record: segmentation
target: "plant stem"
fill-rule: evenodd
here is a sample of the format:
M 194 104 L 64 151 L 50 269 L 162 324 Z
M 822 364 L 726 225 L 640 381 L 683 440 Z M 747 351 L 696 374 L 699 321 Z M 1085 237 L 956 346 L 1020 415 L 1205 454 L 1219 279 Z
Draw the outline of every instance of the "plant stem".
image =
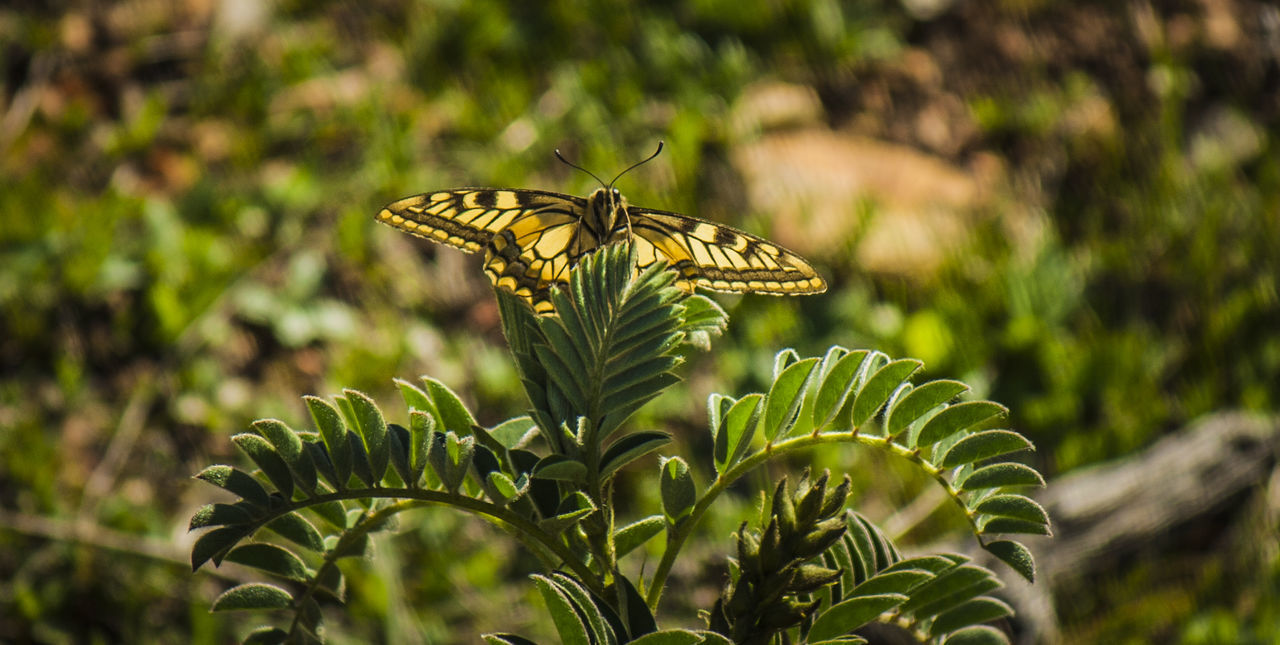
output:
M 546 555 L 533 548 L 534 543 L 554 554 L 561 562 L 575 573 L 583 584 L 602 597 L 605 591 L 597 582 L 598 578 L 583 562 L 579 556 L 568 548 L 561 540 L 545 531 L 535 523 L 501 506 L 479 499 L 442 491 L 401 488 L 367 488 L 363 489 L 349 489 L 318 496 L 279 509 L 281 515 L 310 506 L 326 502 L 367 498 L 398 498 L 406 501 L 380 509 L 377 513 L 389 516 L 402 511 L 427 504 L 441 505 L 462 509 L 512 527 L 514 534 L 542 559 Z

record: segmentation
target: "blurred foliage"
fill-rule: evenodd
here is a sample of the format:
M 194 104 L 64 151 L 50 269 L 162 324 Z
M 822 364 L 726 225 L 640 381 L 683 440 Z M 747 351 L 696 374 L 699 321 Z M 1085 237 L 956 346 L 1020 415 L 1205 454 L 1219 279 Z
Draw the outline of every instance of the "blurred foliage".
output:
M 372 213 L 392 199 L 434 188 L 483 183 L 585 193 L 591 181 L 552 160 L 553 147 L 601 175 L 620 169 L 664 137 L 671 152 L 627 177 L 623 190 L 635 203 L 699 214 L 764 233 L 787 226 L 751 209 L 733 153 L 777 128 L 831 129 L 910 146 L 974 175 L 995 174 L 993 196 L 974 207 L 935 273 L 867 272 L 859 266 L 855 237 L 824 246 L 793 243 L 831 278 L 832 292 L 808 299 L 721 298 L 735 321 L 711 358 L 691 365 L 684 392 L 665 396 L 644 413 L 665 428 L 698 428 L 706 392 L 756 390 L 768 381 L 773 349 L 792 344 L 804 355 L 835 343 L 927 358 L 929 375 L 960 377 L 1019 413 L 1012 422 L 1035 441 L 1049 473 L 1121 456 L 1209 411 L 1232 407 L 1274 412 L 1280 395 L 1280 197 L 1277 12 L 1267 1 L 1135 3 L 757 0 L 644 3 L 455 1 L 291 2 L 130 0 L 125 2 L 15 3 L 0 8 L 0 505 L 0 641 L 227 641 L 203 612 L 218 580 L 188 576 L 173 540 L 198 502 L 180 482 L 207 462 L 230 459 L 225 438 L 259 416 L 304 420 L 298 395 L 345 385 L 390 396 L 391 377 L 430 372 L 468 395 L 483 424 L 525 406 L 498 331 L 497 308 L 472 257 L 420 245 L 372 225 Z M 492 620 L 462 589 L 520 577 L 522 555 L 487 545 L 480 527 L 435 517 L 384 543 L 401 567 L 350 581 L 367 622 L 344 627 L 353 639 L 442 640 Z M 1279 608 L 1274 555 L 1263 554 L 1252 569 L 1270 574 L 1241 592 L 1231 584 L 1177 587 L 1158 619 L 1113 622 L 1130 639 L 1185 632 L 1187 642 L 1212 642 L 1213 634 L 1263 634 Z M 738 122 L 751 89 L 769 81 L 813 88 L 821 113 L 803 123 Z M 376 587 L 406 586 L 416 609 L 394 606 Z M 883 490 L 885 515 L 915 491 Z M 857 456 L 838 471 L 896 467 Z M 713 590 L 719 572 L 676 572 Z M 870 223 L 889 214 L 868 202 L 855 215 Z M 854 484 L 855 494 L 878 487 L 870 474 Z

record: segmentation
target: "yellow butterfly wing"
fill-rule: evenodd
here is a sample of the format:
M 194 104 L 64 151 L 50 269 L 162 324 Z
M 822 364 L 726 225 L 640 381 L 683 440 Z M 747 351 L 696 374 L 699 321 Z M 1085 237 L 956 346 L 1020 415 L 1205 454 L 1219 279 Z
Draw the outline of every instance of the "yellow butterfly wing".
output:
M 379 221 L 416 236 L 474 253 L 484 249 L 486 256 L 484 270 L 493 285 L 526 300 L 540 313 L 552 311 L 546 293 L 551 284 L 567 282 L 567 271 L 580 257 L 579 228 L 586 201 L 582 198 L 547 191 L 476 188 L 462 188 L 417 195 L 396 201 L 381 210 L 377 217 Z
M 778 295 L 815 294 L 824 292 L 828 286 L 808 262 L 797 254 L 762 238 L 722 225 L 676 213 L 629 206 L 628 212 L 641 266 L 646 266 L 661 258 L 666 259 L 679 273 L 686 289 L 696 285 L 718 291 Z
M 408 233 L 469 252 L 485 251 L 484 271 L 493 285 L 526 300 L 540 315 L 553 311 L 547 295 L 551 285 L 567 283 L 569 269 L 576 265 L 581 255 L 601 245 L 594 232 L 602 224 L 593 219 L 591 229 L 582 225 L 590 207 L 588 199 L 546 191 L 475 188 L 464 188 L 421 194 L 396 201 L 380 211 L 377 220 Z M 626 218 L 610 218 L 616 228 L 607 237 L 610 242 L 632 238 L 641 268 L 665 259 L 680 275 L 679 284 L 690 291 L 695 285 L 719 291 L 781 295 L 822 293 L 827 285 L 808 262 L 795 253 L 759 237 L 726 226 L 671 212 L 622 205 Z
M 479 188 L 460 188 L 411 196 L 389 204 L 378 213 L 377 220 L 415 236 L 458 248 L 469 253 L 479 252 L 497 232 L 505 229 L 518 221 L 549 211 L 581 209 L 585 202 L 580 198 L 546 191 Z

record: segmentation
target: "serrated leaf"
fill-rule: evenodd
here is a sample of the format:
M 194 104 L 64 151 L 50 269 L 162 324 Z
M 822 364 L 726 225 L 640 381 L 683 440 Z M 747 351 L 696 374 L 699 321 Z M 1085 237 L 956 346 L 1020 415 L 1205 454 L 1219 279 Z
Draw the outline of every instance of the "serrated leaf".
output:
M 220 564 L 224 555 L 238 542 L 248 535 L 251 527 L 234 526 L 214 529 L 204 534 L 196 540 L 192 548 L 191 557 L 192 571 L 196 570 L 206 562 L 212 559 L 216 567 Z
M 974 626 L 953 633 L 944 641 L 942 645 L 1009 645 L 1009 641 L 1003 633 L 989 626 Z
M 697 633 L 690 630 L 674 629 L 650 633 L 629 642 L 629 645 L 697 645 L 703 642 L 703 638 Z
M 709 631 L 699 631 L 698 634 L 703 637 L 702 644 L 705 645 L 732 645 L 732 641 L 720 634 Z
M 561 500 L 552 517 L 540 521 L 539 525 L 544 531 L 554 534 L 562 531 L 575 524 L 587 515 L 596 510 L 596 508 L 587 495 L 580 491 L 576 491 Z
M 333 600 L 339 602 L 345 602 L 346 590 L 345 579 L 341 570 L 336 565 L 330 564 L 325 566 L 322 566 L 316 577 L 317 589 L 321 590 L 325 593 Z
M 671 442 L 671 435 L 664 432 L 654 431 L 645 431 L 627 435 L 611 444 L 601 458 L 600 472 L 599 476 L 602 481 L 607 480 L 613 472 L 649 453 Z
M 1043 477 L 1035 470 L 1023 464 L 1014 462 L 1005 462 L 984 466 L 975 470 L 959 484 L 959 489 L 965 491 L 969 491 L 993 488 L 1017 486 L 1038 486 L 1043 487 L 1045 483 Z
M 663 509 L 665 515 L 671 524 L 676 524 L 690 513 L 697 499 L 696 487 L 686 462 L 678 456 L 668 459 L 664 459 L 660 465 L 660 491 Z
M 551 385 L 576 409 L 586 409 L 586 397 L 579 384 L 573 376 L 575 368 L 568 364 L 552 349 L 547 345 L 538 344 L 533 347 L 534 352 L 539 362 L 545 366 Z
M 849 353 L 848 349 L 839 345 L 831 345 L 821 358 L 819 363 L 818 370 L 814 376 L 815 380 L 820 382 L 826 379 L 834 368 L 838 361 Z
M 536 642 L 514 634 L 504 633 L 499 633 L 495 634 L 485 634 L 481 637 L 490 645 L 538 645 Z
M 663 515 L 652 515 L 616 530 L 614 538 L 616 558 L 620 559 L 634 550 L 662 531 L 666 525 Z
M 868 354 L 868 350 L 856 350 L 839 358 L 823 378 L 814 402 L 813 415 L 814 428 L 822 429 L 833 420 L 845 403 L 854 386 L 862 364 Z
M 541 459 L 532 471 L 532 476 L 536 478 L 581 483 L 585 483 L 588 472 L 586 465 L 579 461 L 561 454 L 551 454 Z
M 321 398 L 313 396 L 305 396 L 304 400 L 318 429 L 325 446 L 327 447 L 330 460 L 337 475 L 337 480 L 340 488 L 344 488 L 352 473 L 352 457 L 348 440 L 346 436 L 348 431 L 340 413 L 334 405 Z
M 657 631 L 657 624 L 644 599 L 629 578 L 624 575 L 617 575 L 614 583 L 606 587 L 605 592 L 606 597 L 615 598 L 621 595 L 626 606 L 627 631 L 632 637 L 636 637 Z M 621 586 L 621 594 L 617 590 Z
M 995 598 L 984 596 L 969 600 L 951 609 L 941 613 L 935 618 L 930 628 L 930 634 L 936 638 L 972 625 L 977 625 L 1013 615 L 1013 609 L 1006 603 Z
M 359 481 L 370 487 L 376 486 L 380 480 L 374 478 L 372 467 L 363 441 L 358 432 L 348 432 L 346 436 L 348 441 L 348 449 L 351 456 L 353 473 Z
M 460 399 L 449 387 L 439 380 L 424 376 L 422 380 L 426 387 L 427 392 L 439 413 L 441 421 L 445 429 L 454 431 L 461 435 L 465 434 L 475 423 L 474 418 Z
M 279 645 L 286 642 L 289 636 L 288 632 L 280 628 L 268 625 L 259 627 L 249 633 L 242 642 L 242 645 Z
M 360 558 L 364 558 L 370 553 L 371 547 L 371 543 L 368 534 L 361 534 L 358 538 L 352 539 L 340 539 L 339 542 L 331 547 L 330 557 L 334 559 L 353 557 Z
M 923 365 L 920 361 L 913 359 L 900 359 L 889 363 L 875 372 L 866 382 L 858 392 L 854 400 L 852 412 L 852 423 L 855 428 L 859 428 L 874 416 L 898 387 Z
M 368 395 L 354 389 L 344 389 L 344 397 L 350 405 L 368 458 L 371 479 L 368 483 L 373 486 L 379 484 L 385 475 L 389 461 L 390 451 L 387 438 L 388 428 L 386 421 L 377 405 Z
M 981 524 L 981 534 L 1007 534 L 1052 535 L 1050 528 L 1045 523 L 1006 517 L 995 516 Z
M 507 420 L 488 430 L 491 435 L 508 450 L 524 447 L 536 433 L 537 426 L 528 415 Z
M 917 447 L 929 446 L 953 434 L 973 427 L 997 416 L 1007 414 L 1007 408 L 991 401 L 978 400 L 958 403 L 943 410 L 933 417 L 922 427 L 916 442 Z
M 237 563 L 264 571 L 296 582 L 309 582 L 310 573 L 304 562 L 291 552 L 276 545 L 267 543 L 252 543 L 243 545 L 231 550 L 226 556 L 225 561 Z
M 299 598 L 296 608 L 296 619 L 294 631 L 295 635 L 302 633 L 306 637 L 299 639 L 300 643 L 307 645 L 323 645 L 318 633 L 322 618 L 322 613 L 316 599 L 313 595 Z
M 274 609 L 286 609 L 291 607 L 293 600 L 291 595 L 285 590 L 273 585 L 261 583 L 248 583 L 231 588 L 219 596 L 212 605 L 211 611 L 255 610 Z
M 232 440 L 259 468 L 271 483 L 281 494 L 286 500 L 291 498 L 294 486 L 292 474 L 284 461 L 274 450 L 270 443 L 256 434 L 241 433 L 232 436 Z
M 503 470 L 502 465 L 498 458 L 491 449 L 483 445 L 479 445 L 479 435 L 475 435 L 477 440 L 471 462 L 472 467 L 479 480 L 484 480 L 491 472 L 500 472 Z
M 900 608 L 905 613 L 910 612 L 920 620 L 949 609 L 963 602 L 1000 586 L 993 573 L 985 568 L 970 564 L 964 564 L 936 577 L 931 581 L 913 590 L 910 600 Z
M 318 517 L 332 527 L 341 530 L 347 528 L 346 520 L 345 509 L 341 503 L 336 501 L 332 501 L 318 504 L 314 504 L 309 507 Z
M 785 348 L 775 353 L 772 375 L 772 380 L 776 381 L 785 369 L 800 360 L 798 353 L 792 348 Z
M 961 382 L 952 380 L 935 380 L 916 387 L 893 406 L 888 416 L 886 427 L 888 436 L 896 436 L 904 430 L 913 422 L 934 408 L 953 399 L 969 389 L 967 385 Z
M 893 593 L 889 594 L 863 596 L 849 599 L 832 606 L 816 618 L 808 634 L 808 640 L 815 641 L 836 638 L 874 620 L 883 613 L 900 605 L 908 599 L 906 595 Z
M 1030 583 L 1034 583 L 1036 570 L 1033 556 L 1027 548 L 1019 542 L 1008 540 L 1000 540 L 984 544 L 983 548 L 1012 568 Z
M 824 563 L 832 567 L 837 568 L 843 573 L 837 585 L 833 586 L 831 595 L 830 604 L 835 604 L 844 599 L 848 591 L 856 586 L 853 556 L 850 552 L 847 539 L 842 539 L 836 543 L 823 554 Z
M 1046 511 L 1039 504 L 1027 497 L 1015 494 L 1002 494 L 985 498 L 972 508 L 976 511 L 985 514 L 1024 520 L 1047 525 L 1049 521 Z
M 846 595 L 853 597 L 893 593 L 908 594 L 911 590 L 935 577 L 931 571 L 917 569 L 902 569 L 898 570 L 881 572 L 860 584 Z
M 712 338 L 720 336 L 727 325 L 727 314 L 718 304 L 705 296 L 694 294 L 684 300 L 683 324 L 681 328 L 685 335 L 685 342 L 705 351 L 710 349 L 710 342 Z
M 500 471 L 492 471 L 486 476 L 487 490 L 493 490 L 491 497 L 495 503 L 505 505 L 518 496 L 521 492 L 512 479 L 508 476 Z
M 238 469 L 224 465 L 215 465 L 204 469 L 194 477 L 229 491 L 247 501 L 262 507 L 267 507 L 270 502 L 270 497 L 264 486 L 250 475 Z
M 188 531 L 213 526 L 248 524 L 252 519 L 252 514 L 241 505 L 219 504 L 204 505 L 193 515 L 189 523 Z
M 853 519 L 848 524 L 858 523 L 862 526 L 871 543 L 871 551 L 869 555 L 874 557 L 874 565 L 872 571 L 876 572 L 886 569 L 901 559 L 893 545 L 874 524 L 861 515 L 854 513 L 849 514 Z
M 761 403 L 764 399 L 764 395 L 756 393 L 747 395 L 735 402 L 724 416 L 722 426 L 717 434 L 714 449 L 714 456 L 717 472 L 722 474 L 738 462 L 749 447 L 755 435 L 761 414 Z
M 643 382 L 629 387 L 606 397 L 600 404 L 601 409 L 607 411 L 601 418 L 599 425 L 599 437 L 607 437 L 641 406 L 654 398 L 667 388 L 679 382 L 680 378 L 673 373 L 665 372 Z
M 317 472 L 333 490 L 342 490 L 345 486 L 345 482 L 340 482 L 344 485 L 339 485 L 340 481 L 333 464 L 322 441 L 318 440 L 318 434 L 316 441 L 307 440 L 303 442 L 303 448 L 308 454 Z
M 310 522 L 296 512 L 292 512 L 280 516 L 266 525 L 265 528 L 297 544 L 313 551 L 320 552 L 324 550 L 323 538 Z
M 260 419 L 252 423 L 255 430 L 270 443 L 292 472 L 296 482 L 309 495 L 314 495 L 317 483 L 317 472 L 309 454 L 304 450 L 303 443 L 297 433 L 281 421 L 273 419 Z
M 420 411 L 425 412 L 431 415 L 433 419 L 438 417 L 438 412 L 435 405 L 424 391 L 408 381 L 397 378 L 392 380 L 400 391 L 406 407 L 410 412 L 415 411 Z
M 393 423 L 388 425 L 388 443 L 390 463 L 392 467 L 392 472 L 388 474 L 388 479 L 392 480 L 390 484 L 395 485 L 394 480 L 398 479 L 406 486 L 411 486 L 416 481 L 409 460 L 409 448 L 410 434 L 408 430 L 402 426 Z
M 866 526 L 859 521 L 846 521 L 847 530 L 842 539 L 850 553 L 854 568 L 854 585 L 859 584 L 873 576 L 877 573 L 875 553 L 872 536 L 868 532 Z M 851 512 L 847 517 L 853 516 Z
M 602 395 L 608 397 L 672 369 L 678 365 L 680 361 L 679 357 L 671 355 L 660 354 L 656 356 L 638 357 L 637 361 L 618 362 L 610 365 L 605 373 L 605 380 L 600 389 Z
M 576 609 L 579 618 L 584 620 L 584 624 L 588 629 L 591 642 L 603 645 L 612 645 L 617 643 L 614 630 L 597 604 L 586 589 L 579 583 L 571 577 L 557 571 L 550 576 L 551 582 L 559 588 L 571 601 Z M 617 627 L 621 628 L 620 622 Z
M 476 451 L 475 437 L 471 435 L 460 437 L 452 431 L 448 431 L 445 436 L 444 455 L 446 472 L 441 474 L 441 478 L 449 492 L 456 492 L 464 481 L 473 463 L 474 455 Z
M 951 468 L 971 463 L 1025 449 L 1033 448 L 1032 444 L 1020 434 L 1007 430 L 986 430 L 965 437 L 955 444 L 940 460 L 940 465 L 945 468 Z
M 948 556 L 936 555 L 920 556 L 900 561 L 885 569 L 884 572 L 889 572 L 907 569 L 917 569 L 927 571 L 935 575 L 940 575 L 970 560 L 961 554 L 948 554 Z
M 424 475 L 429 462 L 428 456 L 430 450 L 431 438 L 436 428 L 435 419 L 430 413 L 414 409 L 410 414 L 410 452 L 409 457 L 412 480 L 411 486 L 419 486 Z M 433 480 L 428 480 L 427 485 L 429 488 Z
M 732 406 L 737 401 L 733 397 L 714 392 L 709 395 L 707 400 L 708 422 L 709 428 L 714 442 L 722 428 L 724 417 Z
M 536 574 L 531 576 L 551 615 L 561 642 L 567 645 L 590 645 L 587 628 L 578 614 L 574 609 L 571 600 L 565 592 L 552 583 L 551 579 Z
M 765 400 L 761 427 L 767 441 L 771 443 L 774 439 L 785 436 L 795 422 L 797 413 L 802 404 L 803 394 L 809 378 L 819 359 L 811 358 L 789 364 L 775 379 Z

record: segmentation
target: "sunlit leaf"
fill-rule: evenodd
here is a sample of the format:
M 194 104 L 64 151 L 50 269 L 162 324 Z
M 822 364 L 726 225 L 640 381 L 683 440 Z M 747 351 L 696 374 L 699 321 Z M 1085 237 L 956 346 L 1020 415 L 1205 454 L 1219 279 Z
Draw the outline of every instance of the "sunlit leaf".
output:
M 212 605 L 212 611 L 286 609 L 292 606 L 293 598 L 287 591 L 276 586 L 262 583 L 248 583 L 231 588 L 219 596 Z

